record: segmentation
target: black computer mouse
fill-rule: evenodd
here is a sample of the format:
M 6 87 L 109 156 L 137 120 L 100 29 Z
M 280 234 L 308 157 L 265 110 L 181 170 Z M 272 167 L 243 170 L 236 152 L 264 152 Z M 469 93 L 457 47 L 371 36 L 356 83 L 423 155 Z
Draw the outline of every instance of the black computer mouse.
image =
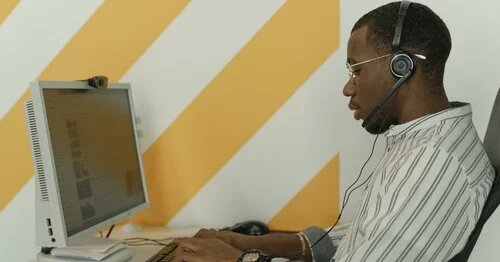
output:
M 266 224 L 262 222 L 253 220 L 249 221 L 238 223 L 230 227 L 222 229 L 223 230 L 229 230 L 233 232 L 249 235 L 258 236 L 266 234 L 270 232 L 270 231 Z

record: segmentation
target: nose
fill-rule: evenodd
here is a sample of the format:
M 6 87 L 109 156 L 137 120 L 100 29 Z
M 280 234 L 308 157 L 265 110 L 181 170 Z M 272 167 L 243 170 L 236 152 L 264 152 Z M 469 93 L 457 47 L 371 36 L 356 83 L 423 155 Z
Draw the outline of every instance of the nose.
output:
M 355 89 L 354 85 L 353 85 L 351 80 L 349 79 L 345 85 L 343 89 L 343 95 L 347 97 L 351 97 L 355 95 Z

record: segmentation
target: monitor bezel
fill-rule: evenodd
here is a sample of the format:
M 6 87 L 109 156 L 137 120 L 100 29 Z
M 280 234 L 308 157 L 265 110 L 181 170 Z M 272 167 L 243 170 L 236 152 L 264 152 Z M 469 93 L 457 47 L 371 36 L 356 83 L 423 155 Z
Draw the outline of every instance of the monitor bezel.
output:
M 130 84 L 126 83 L 108 83 L 108 89 L 121 89 L 127 91 L 129 105 L 135 142 L 143 187 L 145 202 L 94 225 L 70 236 L 68 236 L 58 184 L 50 134 L 47 117 L 43 90 L 48 89 L 66 89 L 77 90 L 94 89 L 93 87 L 89 87 L 86 82 L 72 81 L 37 81 L 31 83 L 32 98 L 35 114 L 36 122 L 42 155 L 42 160 L 48 192 L 49 200 L 50 212 L 45 211 L 53 218 L 52 227 L 56 241 L 42 241 L 44 247 L 51 243 L 56 247 L 73 246 L 85 243 L 89 237 L 94 235 L 100 230 L 110 226 L 128 218 L 150 206 L 149 198 L 143 164 L 141 148 L 138 135 L 136 121 L 136 116 L 132 100 L 132 94 Z M 36 226 L 45 223 L 37 221 Z M 41 219 L 45 216 L 41 216 L 37 216 L 37 219 Z M 47 232 L 47 230 L 41 231 L 37 229 L 37 232 Z

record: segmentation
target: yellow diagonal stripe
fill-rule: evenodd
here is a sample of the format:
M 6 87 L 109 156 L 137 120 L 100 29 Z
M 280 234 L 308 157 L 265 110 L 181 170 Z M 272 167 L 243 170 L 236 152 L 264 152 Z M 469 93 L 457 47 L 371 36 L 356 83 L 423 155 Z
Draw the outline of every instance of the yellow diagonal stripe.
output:
M 120 79 L 123 75 L 157 38 L 190 1 L 188 0 L 173 0 L 165 1 L 161 0 L 149 1 L 123 0 L 107 0 L 100 7 L 43 72 L 38 79 L 45 80 L 71 80 L 82 79 L 94 75 L 106 75 L 112 82 Z M 33 174 L 23 110 L 23 103 L 30 95 L 26 92 L 0 122 L 0 180 L 5 182 L 0 184 L 0 211 L 5 206 Z
M 338 195 L 339 189 L 339 156 L 338 153 L 297 195 L 269 222 L 270 228 L 277 230 L 287 230 L 300 231 L 309 226 L 315 225 L 321 227 L 327 227 L 333 225 L 338 215 L 339 201 Z
M 339 45 L 339 0 L 290 0 L 285 3 L 254 37 L 233 59 L 155 142 L 144 155 L 146 173 L 149 185 L 152 208 L 135 218 L 138 223 L 161 225 L 171 220 L 174 216 L 256 132 L 319 67 Z
M 0 3 L 0 26 L 1 26 L 4 20 L 8 17 L 12 10 L 16 7 L 19 2 L 19 0 L 1 0 Z

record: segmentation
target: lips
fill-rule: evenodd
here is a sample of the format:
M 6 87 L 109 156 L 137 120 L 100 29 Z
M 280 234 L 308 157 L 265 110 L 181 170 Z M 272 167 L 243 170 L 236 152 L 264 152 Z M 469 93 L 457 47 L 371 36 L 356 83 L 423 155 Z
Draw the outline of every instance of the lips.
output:
M 357 106 L 350 103 L 349 102 L 348 107 L 350 110 L 358 110 L 361 109 Z

